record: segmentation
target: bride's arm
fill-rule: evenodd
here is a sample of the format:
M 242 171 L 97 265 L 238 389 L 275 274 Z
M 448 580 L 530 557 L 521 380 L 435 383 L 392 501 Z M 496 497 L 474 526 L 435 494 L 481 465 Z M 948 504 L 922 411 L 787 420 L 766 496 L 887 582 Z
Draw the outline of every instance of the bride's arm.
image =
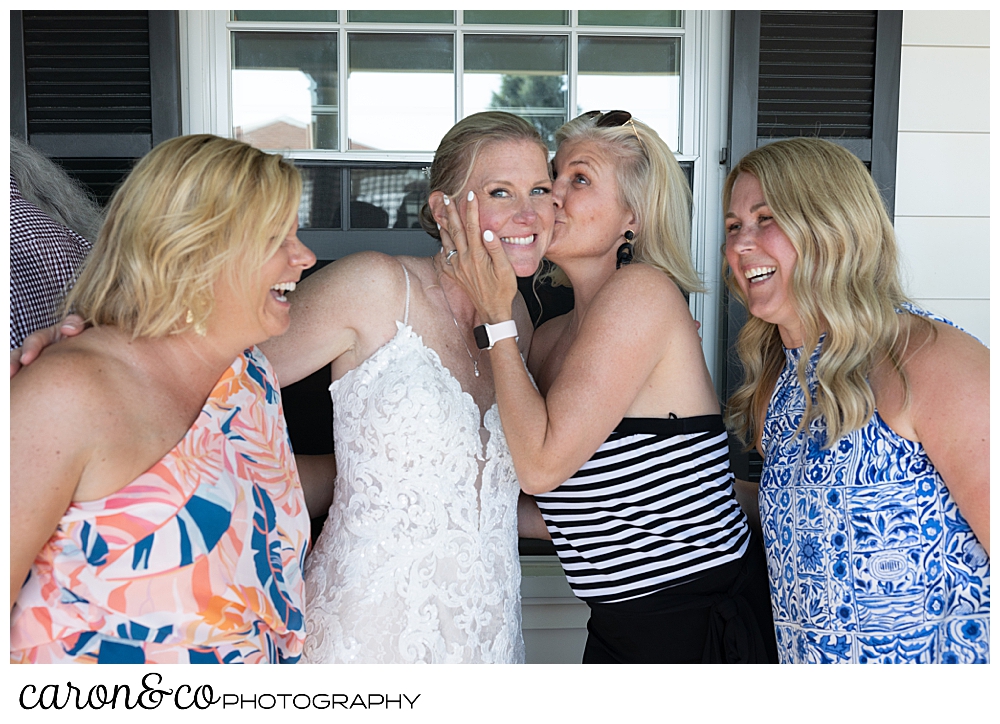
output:
M 387 255 L 373 252 L 364 252 L 350 255 L 328 265 L 300 282 L 291 296 L 291 324 L 284 334 L 269 339 L 259 345 L 273 366 L 281 386 L 292 384 L 320 369 L 350 350 L 358 350 L 360 338 L 366 330 L 384 324 L 385 319 L 394 318 L 403 303 L 401 287 L 403 276 L 399 262 Z

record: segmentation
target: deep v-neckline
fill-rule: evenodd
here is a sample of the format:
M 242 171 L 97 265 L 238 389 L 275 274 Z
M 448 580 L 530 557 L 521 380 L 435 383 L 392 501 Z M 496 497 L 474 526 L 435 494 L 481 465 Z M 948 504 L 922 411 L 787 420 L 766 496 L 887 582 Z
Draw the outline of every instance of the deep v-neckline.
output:
M 420 335 L 412 329 L 412 325 L 396 320 L 397 330 L 395 334 L 372 354 L 358 365 L 344 373 L 340 378 L 332 381 L 329 390 L 333 394 L 340 383 L 356 372 L 360 373 L 367 367 L 374 365 L 390 348 L 402 338 L 411 338 L 425 351 L 430 362 L 448 381 L 449 386 L 454 385 L 457 389 L 464 404 L 470 405 L 476 412 L 479 422 L 479 427 L 493 434 L 486 425 L 486 414 L 497 406 L 496 400 L 484 411 L 478 404 L 472 394 L 465 390 L 458 379 L 450 369 L 444 365 L 437 351 L 425 343 Z
M 487 470 L 493 458 L 489 454 L 490 449 L 502 436 L 502 427 L 499 421 L 499 412 L 495 401 L 484 413 L 470 393 L 463 389 L 459 380 L 442 362 L 437 351 L 425 343 L 410 325 L 396 319 L 397 333 L 360 364 L 344 373 L 340 378 L 331 382 L 329 389 L 332 396 L 336 396 L 341 385 L 345 380 L 350 384 L 354 376 L 366 373 L 368 367 L 376 366 L 382 359 L 402 344 L 412 344 L 419 348 L 422 360 L 431 366 L 447 388 L 456 393 L 463 415 L 476 415 L 478 423 L 475 434 L 476 446 L 476 458 L 479 463 L 479 473 L 473 485 L 477 513 L 476 530 L 482 532 L 486 511 L 483 504 L 485 492 L 483 488 L 487 479 Z M 488 417 L 495 422 L 495 429 L 488 424 Z M 367 372 L 373 377 L 379 373 Z

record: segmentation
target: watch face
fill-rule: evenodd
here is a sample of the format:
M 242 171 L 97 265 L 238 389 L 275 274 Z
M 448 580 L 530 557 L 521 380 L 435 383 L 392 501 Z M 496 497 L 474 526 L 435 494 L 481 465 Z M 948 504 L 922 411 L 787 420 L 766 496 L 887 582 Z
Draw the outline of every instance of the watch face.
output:
M 490 347 L 490 340 L 486 325 L 479 325 L 474 328 L 473 333 L 478 349 L 485 350 Z

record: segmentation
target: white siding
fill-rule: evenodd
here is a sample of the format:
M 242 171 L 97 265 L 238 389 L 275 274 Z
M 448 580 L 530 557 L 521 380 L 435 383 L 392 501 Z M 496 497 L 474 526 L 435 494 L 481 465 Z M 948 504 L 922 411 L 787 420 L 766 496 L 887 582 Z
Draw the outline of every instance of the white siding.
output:
M 589 607 L 572 593 L 557 556 L 521 556 L 522 578 L 521 588 L 522 602 L 522 629 L 526 652 L 526 663 L 533 664 L 553 663 L 578 664 L 582 659 L 587 637 L 587 624 L 590 613 Z
M 904 275 L 909 295 L 924 307 L 948 317 L 989 344 L 989 13 L 985 11 L 905 11 L 903 17 L 895 223 L 903 258 Z

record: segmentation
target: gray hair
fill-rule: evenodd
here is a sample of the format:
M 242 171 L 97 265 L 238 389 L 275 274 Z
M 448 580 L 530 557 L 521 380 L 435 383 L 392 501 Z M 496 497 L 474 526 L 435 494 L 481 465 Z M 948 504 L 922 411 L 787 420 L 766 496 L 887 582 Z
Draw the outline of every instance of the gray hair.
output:
M 55 221 L 69 228 L 92 243 L 96 241 L 103 219 L 103 211 L 92 196 L 81 183 L 73 179 L 60 167 L 23 141 L 12 135 L 10 139 L 10 171 L 16 182 L 22 196 Z

